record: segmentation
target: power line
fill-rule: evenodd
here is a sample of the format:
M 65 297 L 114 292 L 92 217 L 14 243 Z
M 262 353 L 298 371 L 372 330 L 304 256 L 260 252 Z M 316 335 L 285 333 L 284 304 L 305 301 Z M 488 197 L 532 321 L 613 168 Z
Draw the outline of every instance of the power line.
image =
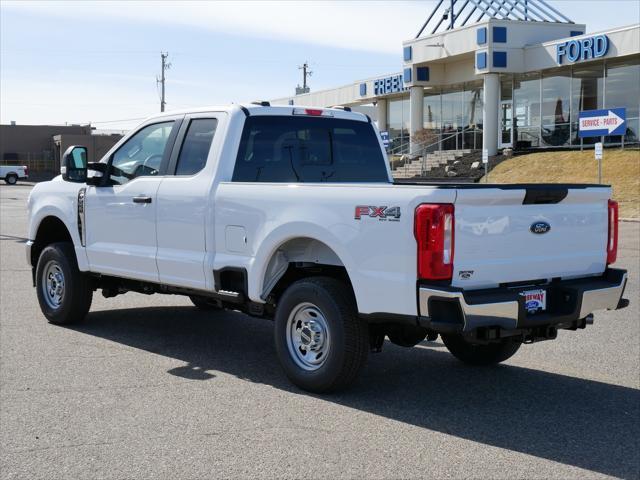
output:
M 97 121 L 93 121 L 87 123 L 95 124 L 116 123 L 120 122 L 137 121 L 143 120 L 148 117 L 138 117 L 136 118 L 121 119 L 115 120 Z

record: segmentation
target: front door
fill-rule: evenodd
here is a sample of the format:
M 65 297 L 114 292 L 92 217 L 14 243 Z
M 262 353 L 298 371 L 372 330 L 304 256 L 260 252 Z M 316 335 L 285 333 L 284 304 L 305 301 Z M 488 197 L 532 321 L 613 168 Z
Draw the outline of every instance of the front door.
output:
M 171 147 L 177 131 L 179 120 L 174 119 L 145 125 L 119 147 L 108 159 L 110 166 L 109 174 L 102 186 L 91 186 L 87 188 L 85 204 L 86 249 L 91 271 L 117 276 L 157 282 L 159 277 L 156 262 L 157 243 L 156 238 L 157 192 L 167 165 Z
M 513 104 L 512 100 L 506 100 L 501 102 L 501 117 L 500 140 L 500 147 L 504 148 L 513 147 Z

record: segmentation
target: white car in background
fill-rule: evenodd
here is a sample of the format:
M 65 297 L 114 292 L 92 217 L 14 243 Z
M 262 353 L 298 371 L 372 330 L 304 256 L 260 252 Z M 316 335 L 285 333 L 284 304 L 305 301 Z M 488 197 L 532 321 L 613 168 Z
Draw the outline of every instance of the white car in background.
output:
M 3 178 L 7 184 L 11 185 L 15 185 L 19 179 L 24 180 L 28 179 L 28 166 L 22 166 L 0 165 L 0 178 Z

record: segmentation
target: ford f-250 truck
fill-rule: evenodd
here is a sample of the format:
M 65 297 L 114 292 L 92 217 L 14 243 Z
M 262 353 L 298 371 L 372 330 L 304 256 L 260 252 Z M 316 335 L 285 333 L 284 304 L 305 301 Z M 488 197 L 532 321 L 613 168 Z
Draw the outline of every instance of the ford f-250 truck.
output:
M 149 119 L 125 137 L 98 162 L 86 164 L 86 149 L 71 146 L 63 157 L 62 176 L 36 186 L 28 199 L 29 219 L 27 254 L 42 311 L 50 323 L 67 324 L 85 319 L 96 289 L 108 298 L 128 291 L 187 295 L 200 310 L 233 309 L 274 320 L 275 348 L 285 373 L 293 383 L 309 391 L 328 392 L 352 383 L 371 351 L 380 351 L 386 336 L 395 344 L 410 347 L 439 335 L 450 352 L 464 362 L 476 365 L 494 364 L 510 358 L 522 344 L 556 338 L 558 329 L 578 330 L 591 323 L 596 310 L 621 308 L 627 273 L 611 267 L 617 252 L 617 204 L 610 199 L 611 188 L 599 185 L 394 184 L 378 131 L 367 116 L 344 109 L 269 106 L 265 103 L 165 114 Z

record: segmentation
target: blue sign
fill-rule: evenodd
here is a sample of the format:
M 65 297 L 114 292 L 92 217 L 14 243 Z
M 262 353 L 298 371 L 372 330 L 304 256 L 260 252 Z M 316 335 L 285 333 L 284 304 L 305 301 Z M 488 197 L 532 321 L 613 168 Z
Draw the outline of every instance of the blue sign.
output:
M 609 135 L 613 136 L 626 134 L 626 108 L 612 108 L 610 109 L 583 111 L 579 112 L 579 137 L 585 138 L 588 137 L 596 137 Z
M 402 73 L 395 75 L 383 78 L 377 79 L 373 81 L 374 93 L 375 96 L 394 93 L 398 93 L 405 90 Z
M 385 149 L 389 148 L 390 142 L 389 132 L 387 131 L 381 131 L 380 134 L 383 144 Z
M 581 39 L 570 40 L 556 45 L 556 56 L 558 65 L 562 65 L 565 58 L 570 63 L 603 57 L 608 53 L 609 45 L 609 38 L 605 35 L 597 35 L 599 36 L 589 37 Z

